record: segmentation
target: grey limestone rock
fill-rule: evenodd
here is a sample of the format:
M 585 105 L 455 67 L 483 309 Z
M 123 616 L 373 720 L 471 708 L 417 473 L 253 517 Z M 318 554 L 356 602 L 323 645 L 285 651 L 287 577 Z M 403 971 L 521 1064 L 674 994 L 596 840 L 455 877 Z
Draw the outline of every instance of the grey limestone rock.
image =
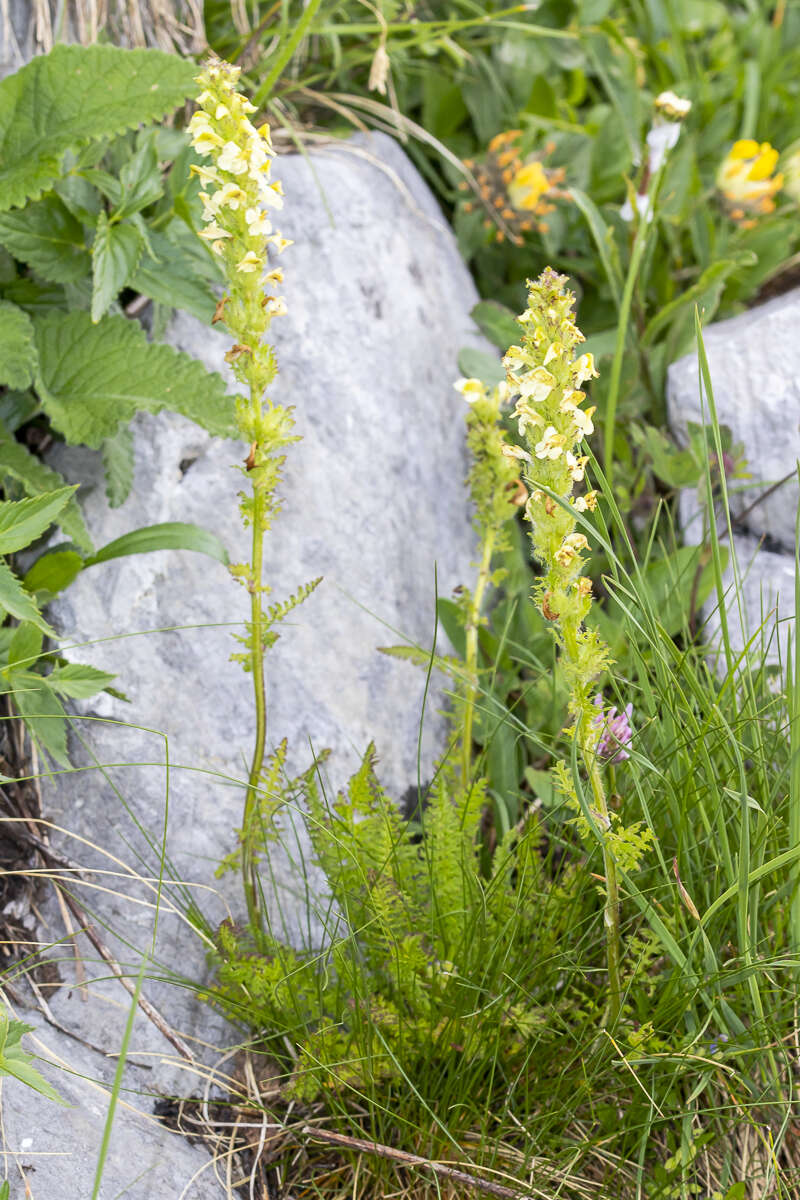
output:
M 110 1098 L 109 1090 L 98 1071 L 100 1056 L 45 1024 L 24 1039 L 25 1049 L 37 1056 L 36 1068 L 45 1076 L 69 1107 L 62 1107 L 12 1078 L 4 1079 L 2 1089 L 2 1138 L 11 1200 L 67 1200 L 87 1200 L 91 1196 Z M 169 1130 L 152 1113 L 152 1100 L 122 1091 L 116 1112 L 100 1192 L 101 1200 L 124 1195 L 129 1200 L 223 1200 L 228 1193 L 215 1174 L 211 1158 L 203 1148 L 191 1146 L 182 1136 Z M 38 1026 L 37 1014 L 19 1013 L 22 1018 Z
M 735 442 L 742 442 L 752 478 L 746 485 L 731 483 L 731 512 L 736 523 L 733 546 L 742 583 L 741 612 L 733 587 L 733 568 L 730 562 L 725 574 L 726 606 L 733 645 L 740 651 L 752 639 L 755 652 L 765 651 L 771 662 L 786 654 L 786 637 L 794 616 L 794 547 L 797 504 L 800 497 L 795 474 L 800 447 L 800 290 L 796 290 L 730 319 L 711 325 L 703 334 L 719 422 L 730 427 Z M 691 353 L 670 366 L 668 374 L 668 407 L 670 427 L 679 439 L 685 438 L 687 422 L 709 422 L 707 399 L 701 396 L 697 355 Z M 688 491 L 681 499 L 680 514 L 686 541 L 698 543 L 703 532 L 697 497 Z M 715 597 L 703 609 L 711 641 L 719 639 L 720 615 Z
M 400 149 L 384 135 L 370 135 L 275 164 L 287 195 L 281 230 L 296 243 L 283 255 L 289 316 L 273 324 L 280 372 L 272 395 L 295 406 L 299 443 L 289 451 L 282 512 L 266 542 L 266 576 L 277 600 L 319 574 L 324 582 L 291 617 L 268 658 L 269 744 L 288 738 L 292 769 L 302 768 L 324 747 L 333 751 L 325 772 L 330 790 L 341 786 L 374 739 L 381 781 L 395 797 L 417 782 L 419 742 L 423 781 L 444 741 L 442 685 L 430 690 L 420 744 L 425 679 L 419 669 L 376 651 L 403 638 L 429 649 L 435 625 L 435 597 L 470 579 L 473 541 L 464 479 L 467 469 L 462 400 L 452 387 L 458 349 L 475 338 L 469 315 L 477 294 L 432 195 Z M 155 958 L 144 991 L 202 1058 L 240 1037 L 200 1003 L 181 981 L 205 976 L 205 946 L 180 913 L 191 894 L 213 923 L 241 911 L 238 879 L 214 880 L 214 868 L 235 842 L 253 730 L 250 678 L 228 659 L 247 613 L 247 597 L 220 563 L 185 552 L 162 552 L 99 565 L 81 575 L 50 613 L 72 657 L 114 671 L 131 704 L 105 697 L 85 704 L 75 719 L 74 758 L 81 771 L 56 777 L 45 798 L 63 850 L 96 872 L 84 883 L 71 883 L 120 961 L 133 972 L 152 938 L 162 828 L 167 848 Z M 82 481 L 87 518 L 97 545 L 149 522 L 194 521 L 219 533 L 236 562 L 249 554 L 236 507 L 245 447 L 212 439 L 181 417 L 162 415 L 136 421 L 136 477 L 131 497 L 113 511 L 104 498 L 96 455 L 62 448 L 54 457 L 67 476 Z M 82 939 L 86 961 L 97 965 L 87 1004 L 77 988 L 60 987 L 49 999 L 54 1013 L 69 1029 L 94 1030 L 104 1049 L 118 1049 L 126 1008 L 124 993 Z M 286 812 L 298 835 L 268 866 L 278 888 L 273 917 L 294 942 L 319 939 L 326 900 L 312 874 L 310 896 L 321 912 L 307 915 L 304 876 L 296 861 L 308 849 L 299 815 Z M 138 1021 L 131 1056 L 151 1069 L 128 1072 L 136 1087 L 185 1093 L 197 1082 L 151 1023 Z M 228 339 L 184 314 L 169 329 L 169 341 L 222 371 Z M 64 933 L 59 911 L 50 903 L 48 939 Z M 69 954 L 63 953 L 62 973 L 72 981 Z

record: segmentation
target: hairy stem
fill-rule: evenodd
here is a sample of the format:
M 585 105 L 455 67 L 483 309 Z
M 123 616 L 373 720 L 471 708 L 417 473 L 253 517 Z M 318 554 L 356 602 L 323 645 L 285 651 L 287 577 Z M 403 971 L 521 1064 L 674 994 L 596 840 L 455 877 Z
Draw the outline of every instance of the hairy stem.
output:
M 259 784 L 263 767 L 266 741 L 266 692 L 264 662 L 262 588 L 264 525 L 264 500 L 262 488 L 253 487 L 251 598 L 251 664 L 255 705 L 256 727 L 255 741 L 244 806 L 241 861 L 243 882 L 249 922 L 254 933 L 259 930 L 261 917 L 258 895 L 258 883 L 253 856 Z
M 462 785 L 465 789 L 469 786 L 472 764 L 472 746 L 474 710 L 478 689 L 477 667 L 478 647 L 478 633 L 484 595 L 488 584 L 493 550 L 495 542 L 495 531 L 489 531 L 484 542 L 478 575 L 466 626 L 466 644 L 465 665 L 467 677 L 467 688 L 465 696 L 462 741 Z
M 610 827 L 609 812 L 600 768 L 596 754 L 586 735 L 582 731 L 580 745 L 582 755 L 591 784 L 595 807 L 600 816 L 603 829 L 603 854 L 606 895 L 604 914 L 604 922 L 608 976 L 608 995 L 603 1020 L 603 1027 L 614 1027 L 620 1017 L 622 997 L 621 972 L 620 968 L 621 952 L 619 885 L 616 862 L 610 847 L 607 834 Z

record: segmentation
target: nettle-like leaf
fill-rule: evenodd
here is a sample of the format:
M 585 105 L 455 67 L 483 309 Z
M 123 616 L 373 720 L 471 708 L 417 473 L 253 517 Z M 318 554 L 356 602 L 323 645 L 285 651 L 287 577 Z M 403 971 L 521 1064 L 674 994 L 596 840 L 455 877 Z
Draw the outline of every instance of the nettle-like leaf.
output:
M 139 411 L 159 412 L 166 409 L 185 415 L 216 436 L 235 435 L 234 404 L 220 375 L 210 372 L 189 356 L 163 344 L 149 343 L 141 326 L 120 316 L 109 317 L 95 326 L 88 313 L 77 311 L 33 318 L 38 357 L 37 388 L 43 407 L 57 430 L 69 441 L 99 448 L 104 440 L 111 437 Z
M 49 636 L 56 637 L 56 633 L 43 618 L 33 598 L 22 586 L 4 560 L 0 557 L 0 609 L 21 621 L 30 621 Z
M 39 201 L 29 204 L 22 209 L 0 214 L 0 243 L 16 258 L 34 269 L 39 276 L 55 283 L 68 283 L 81 278 L 88 273 L 91 264 L 83 227 L 58 196 L 50 195 Z
M 105 212 L 101 211 L 98 217 L 92 253 L 93 287 L 91 309 L 92 320 L 96 323 L 107 311 L 111 303 L 125 286 L 135 270 L 141 254 L 144 242 L 140 231 L 130 222 L 111 223 Z
M 28 496 L 33 497 L 58 491 L 66 486 L 66 482 L 59 473 L 45 464 L 22 445 L 4 425 L 0 422 L 0 478 L 10 477 L 19 483 Z M 58 523 L 66 536 L 84 551 L 91 553 L 94 547 L 77 501 L 72 496 L 58 514 Z
M 0 301 L 0 383 L 14 389 L 26 389 L 33 380 L 35 353 L 32 324 L 27 314 L 18 306 L 6 301 Z
M 0 82 L 0 212 L 22 205 L 27 199 L 38 197 L 59 177 L 62 157 L 67 150 L 89 141 L 113 136 L 144 123 L 160 119 L 197 92 L 194 63 L 157 50 L 125 50 L 109 45 L 77 46 L 57 45 L 49 54 L 37 57 L 15 74 Z
M 57 491 L 17 501 L 0 501 L 0 555 L 6 555 L 24 549 L 39 537 L 56 519 L 76 489 L 74 486 L 65 486 Z

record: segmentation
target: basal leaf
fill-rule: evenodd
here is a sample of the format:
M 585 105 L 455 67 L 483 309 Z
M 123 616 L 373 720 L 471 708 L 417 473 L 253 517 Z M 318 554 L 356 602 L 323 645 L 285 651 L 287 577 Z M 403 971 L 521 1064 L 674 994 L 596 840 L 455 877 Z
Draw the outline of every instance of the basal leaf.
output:
M 516 343 L 521 335 L 521 330 L 512 311 L 500 303 L 490 300 L 483 300 L 474 306 L 470 315 L 487 338 L 504 353 L 510 345 Z
M 37 57 L 15 74 L 0 82 L 0 211 L 22 205 L 26 199 L 40 195 L 60 175 L 61 158 L 66 150 L 88 141 L 113 136 L 139 124 L 160 119 L 198 90 L 193 78 L 197 68 L 193 62 L 155 50 L 126 50 L 109 45 L 57 45 L 49 54 Z
M 25 548 L 38 538 L 56 519 L 76 489 L 74 486 L 66 486 L 57 490 L 21 500 L 0 502 L 0 555 L 10 554 Z
M 458 354 L 458 367 L 464 376 L 471 378 L 478 378 L 487 386 L 492 388 L 505 379 L 505 371 L 500 360 L 487 352 L 469 347 L 465 347 Z
M 44 553 L 25 574 L 23 582 L 26 589 L 36 595 L 41 604 L 46 604 L 76 578 L 84 566 L 84 560 L 76 551 L 68 549 L 57 549 Z
M 219 374 L 211 373 L 191 357 L 162 344 L 149 343 L 141 326 L 120 316 L 109 317 L 95 325 L 85 311 L 34 318 L 34 328 L 39 360 L 37 386 L 43 405 L 52 422 L 68 441 L 98 447 L 139 411 L 158 412 L 168 408 L 192 419 L 216 436 L 232 436 L 234 432 L 234 405 Z
M 54 631 L 44 619 L 38 609 L 32 597 L 25 591 L 4 560 L 0 559 L 0 608 L 21 621 L 30 621 L 41 629 L 49 636 L 57 636 Z
M 25 389 L 32 383 L 35 354 L 32 325 L 29 317 L 21 308 L 7 301 L 0 301 L 0 383 L 14 389 Z
M 30 266 L 43 278 L 56 283 L 64 283 L 76 280 L 89 272 L 91 264 L 84 229 L 58 196 L 51 195 L 11 212 L 0 212 L 0 242 L 14 257 Z
M 143 241 L 138 229 L 130 223 L 110 223 L 105 212 L 101 211 L 98 217 L 92 253 L 92 265 L 93 285 L 91 309 L 92 321 L 96 323 L 107 311 L 111 303 L 127 283 L 135 269 L 142 251 Z
M 59 473 L 46 465 L 17 441 L 6 427 L 0 423 L 0 477 L 9 476 L 19 482 L 28 496 L 35 496 L 56 491 L 65 486 L 65 481 Z M 79 506 L 75 498 L 71 498 L 58 516 L 58 523 L 65 534 L 83 550 L 92 552 L 94 547 Z
M 166 549 L 172 550 L 179 549 L 203 553 L 227 565 L 229 558 L 222 541 L 210 531 L 191 523 L 169 522 L 145 527 L 131 531 L 103 547 L 84 563 L 86 567 L 120 557 Z

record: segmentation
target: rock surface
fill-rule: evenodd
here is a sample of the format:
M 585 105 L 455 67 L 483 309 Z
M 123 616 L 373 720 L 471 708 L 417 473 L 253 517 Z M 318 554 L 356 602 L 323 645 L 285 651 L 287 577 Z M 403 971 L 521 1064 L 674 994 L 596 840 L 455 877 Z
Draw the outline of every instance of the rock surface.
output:
M 742 582 L 743 624 L 734 592 L 732 563 L 725 572 L 726 606 L 732 642 L 739 652 L 756 633 L 754 652 L 764 649 L 770 662 L 785 654 L 786 639 L 794 612 L 794 548 L 797 504 L 800 497 L 795 472 L 800 449 L 800 292 L 796 290 L 733 318 L 713 324 L 703 334 L 719 422 L 731 428 L 734 442 L 742 442 L 752 478 L 745 487 L 735 481 L 731 485 L 731 510 L 735 521 L 734 548 Z M 671 429 L 680 440 L 685 437 L 687 422 L 709 422 L 707 401 L 701 396 L 697 355 L 691 354 L 671 365 L 668 372 L 668 410 Z M 680 517 L 686 540 L 695 545 L 701 537 L 697 495 L 689 491 L 681 498 Z M 718 642 L 721 618 L 715 597 L 703 607 L 710 639 Z
M 100 1058 L 64 1034 L 46 1026 L 23 1040 L 26 1050 L 37 1055 L 36 1066 L 70 1107 L 66 1109 L 32 1091 L 13 1078 L 2 1081 L 2 1138 L 11 1200 L 55 1200 L 61 1198 L 87 1200 L 91 1196 L 109 1103 L 109 1089 L 98 1080 L 97 1069 Z M 127 1200 L 174 1200 L 185 1195 L 186 1200 L 222 1200 L 228 1194 L 215 1175 L 211 1160 L 204 1148 L 191 1146 L 181 1135 L 169 1131 L 149 1111 L 153 1103 L 146 1097 L 143 1109 L 139 1097 L 122 1092 L 116 1111 L 100 1194 L 102 1200 L 124 1195 Z M 23 1012 L 18 1015 L 34 1024 L 36 1016 Z
M 288 737 L 292 768 L 308 765 L 314 751 L 333 750 L 326 769 L 329 789 L 340 787 L 374 738 L 380 778 L 395 797 L 415 782 L 425 676 L 411 665 L 379 654 L 375 647 L 408 639 L 429 649 L 435 622 L 435 567 L 440 595 L 471 579 L 473 544 L 467 501 L 463 402 L 452 386 L 459 347 L 477 341 L 469 316 L 476 292 L 431 193 L 399 148 L 381 134 L 315 152 L 311 165 L 298 155 L 280 159 L 275 169 L 287 192 L 281 230 L 296 241 L 283 257 L 289 315 L 273 325 L 280 371 L 272 395 L 295 406 L 300 441 L 288 454 L 284 510 L 266 542 L 266 576 L 278 600 L 318 574 L 325 582 L 291 617 L 268 658 L 269 744 Z M 53 821 L 70 831 L 55 838 L 62 851 L 95 869 L 87 882 L 70 884 L 117 958 L 133 974 L 152 940 L 163 828 L 167 849 L 156 948 L 144 992 L 201 1057 L 210 1058 L 240 1036 L 195 999 L 180 977 L 196 981 L 206 973 L 205 946 L 181 913 L 191 895 L 214 923 L 240 907 L 238 879 L 214 880 L 215 865 L 234 845 L 253 730 L 250 678 L 229 660 L 248 600 L 222 565 L 198 555 L 165 552 L 106 563 L 84 573 L 51 611 L 71 656 L 114 672 L 131 705 L 105 697 L 87 704 L 75 722 L 74 759 L 85 770 L 56 777 L 44 800 Z M 217 531 L 237 562 L 249 554 L 236 507 L 244 447 L 215 441 L 181 418 L 165 415 L 136 422 L 137 467 L 133 493 L 119 510 L 107 508 L 95 455 L 62 448 L 56 463 L 72 479 L 98 482 L 83 491 L 88 522 L 98 546 L 137 526 L 172 520 L 193 521 Z M 90 977 L 87 1003 L 79 987 L 57 988 L 49 998 L 56 1019 L 113 1053 L 120 1045 L 128 998 L 84 938 L 79 940 Z M 280 898 L 272 907 L 277 929 L 296 941 L 319 938 L 325 910 L 324 890 L 312 879 L 310 917 L 299 859 L 307 844 L 300 824 L 291 855 L 270 862 Z M 128 1068 L 129 1086 L 187 1094 L 197 1090 L 197 1078 L 148 1020 L 138 1020 L 130 1055 L 150 1069 Z M 182 314 L 168 331 L 172 343 L 222 370 L 228 339 Z M 443 692 L 434 687 L 427 703 L 422 744 L 422 779 L 444 741 Z M 65 934 L 59 909 L 50 903 L 47 939 Z M 74 980 L 69 950 L 61 953 L 63 978 Z M 101 1065 L 109 1079 L 115 1063 Z

